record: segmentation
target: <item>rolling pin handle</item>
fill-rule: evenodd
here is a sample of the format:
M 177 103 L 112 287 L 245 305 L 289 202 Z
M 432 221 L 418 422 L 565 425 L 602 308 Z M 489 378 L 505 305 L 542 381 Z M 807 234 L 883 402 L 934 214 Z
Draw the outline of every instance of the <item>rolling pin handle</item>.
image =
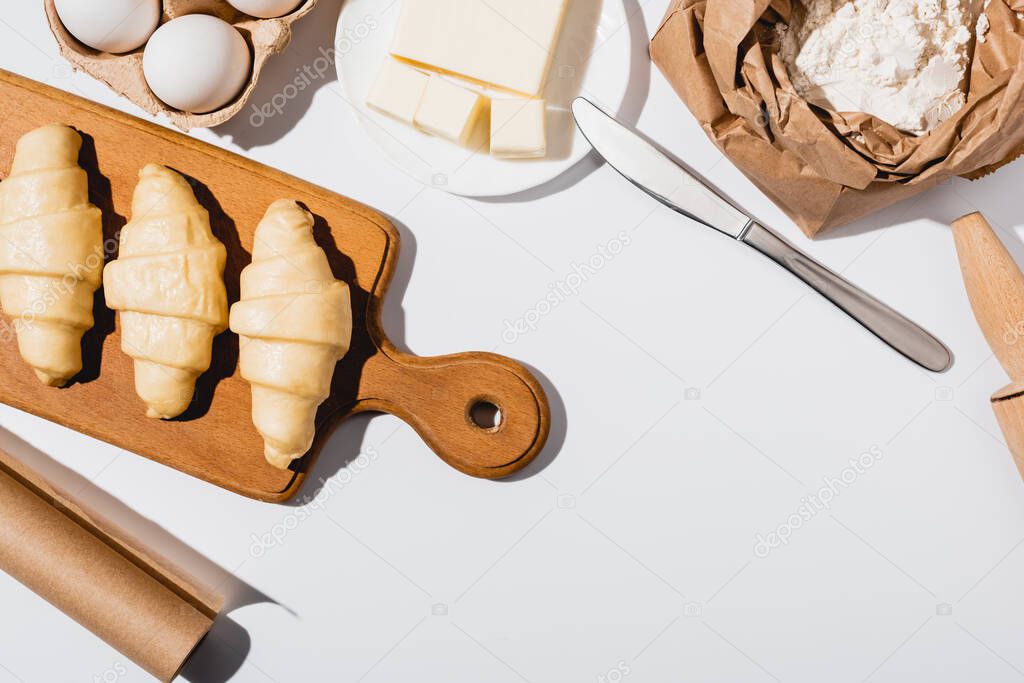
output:
M 955 244 L 967 293 L 975 316 L 990 347 L 1011 380 L 1010 384 L 995 393 L 991 399 L 992 407 L 1019 471 L 1024 477 L 1024 361 L 1024 276 L 1014 260 L 981 213 L 972 213 L 957 220 L 952 225 Z
M 1024 381 L 1024 275 L 1006 248 L 984 217 L 977 212 L 962 217 L 953 223 L 952 230 L 966 290 L 975 316 L 991 349 L 1013 383 Z

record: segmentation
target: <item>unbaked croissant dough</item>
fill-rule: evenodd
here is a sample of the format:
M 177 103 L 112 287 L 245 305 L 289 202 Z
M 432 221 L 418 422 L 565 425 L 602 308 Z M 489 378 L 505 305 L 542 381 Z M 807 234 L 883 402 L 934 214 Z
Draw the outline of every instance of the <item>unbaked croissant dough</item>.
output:
M 88 174 L 77 164 L 82 137 L 68 126 L 56 124 L 38 128 L 22 136 L 17 144 L 10 176 L 0 184 L 0 305 L 13 317 L 20 353 L 43 383 L 60 387 L 82 369 L 81 338 L 93 325 L 93 294 L 100 287 L 104 260 L 101 210 L 88 202 Z
M 240 336 L 240 368 L 242 376 L 251 383 L 253 422 L 264 439 L 266 460 L 281 469 L 308 451 L 314 438 L 316 409 L 329 395 L 335 365 L 349 349 L 352 323 L 349 286 L 333 277 L 325 252 L 313 241 L 313 217 L 293 200 L 277 200 L 269 208 L 255 231 L 252 263 L 241 272 L 241 300 L 231 307 L 229 328 Z
M 210 367 L 213 338 L 227 328 L 227 300 L 223 276 L 226 259 L 225 246 L 212 234 L 208 213 L 197 201 L 187 181 L 180 174 L 160 165 L 150 164 L 142 168 L 132 201 L 132 219 L 121 231 L 118 259 L 110 263 L 103 274 L 107 305 L 120 312 L 122 350 L 134 359 L 136 392 L 148 405 L 147 416 L 169 419 L 182 413 L 191 402 L 197 377 Z

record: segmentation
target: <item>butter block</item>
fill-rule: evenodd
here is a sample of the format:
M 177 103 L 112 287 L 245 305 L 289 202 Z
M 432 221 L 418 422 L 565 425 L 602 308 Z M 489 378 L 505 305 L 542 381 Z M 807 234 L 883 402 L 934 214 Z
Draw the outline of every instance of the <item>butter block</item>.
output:
M 544 100 L 534 99 L 494 99 L 491 104 L 490 152 L 492 156 L 500 158 L 537 158 L 546 156 L 546 110 Z
M 430 79 L 428 75 L 399 61 L 388 58 L 383 65 L 366 101 L 368 106 L 412 126 L 418 106 Z
M 484 99 L 480 94 L 451 82 L 435 74 L 430 76 L 414 117 L 414 126 L 433 135 L 461 144 L 465 144 L 472 132 L 484 107 Z
M 392 54 L 398 57 L 469 78 L 485 84 L 531 96 L 539 95 L 543 89 L 555 50 L 569 0 L 402 0 L 402 8 L 391 48 Z

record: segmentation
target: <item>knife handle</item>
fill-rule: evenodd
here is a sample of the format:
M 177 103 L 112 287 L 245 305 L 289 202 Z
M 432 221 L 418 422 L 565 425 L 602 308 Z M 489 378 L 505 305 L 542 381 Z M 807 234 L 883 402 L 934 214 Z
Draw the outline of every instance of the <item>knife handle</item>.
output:
M 791 245 L 775 233 L 753 221 L 739 239 L 771 259 L 803 281 L 905 357 L 933 372 L 943 372 L 952 365 L 952 354 L 943 343 L 925 330 Z

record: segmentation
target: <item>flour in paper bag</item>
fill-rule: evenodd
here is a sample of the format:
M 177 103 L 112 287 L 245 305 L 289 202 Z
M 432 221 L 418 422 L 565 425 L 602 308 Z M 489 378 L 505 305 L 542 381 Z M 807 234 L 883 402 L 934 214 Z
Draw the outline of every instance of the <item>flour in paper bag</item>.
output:
M 908 133 L 923 135 L 955 114 L 967 101 L 963 87 L 973 36 L 970 0 L 804 0 L 804 10 L 798 10 L 790 27 L 781 26 L 781 54 L 797 92 L 811 103 L 837 111 L 869 113 Z

